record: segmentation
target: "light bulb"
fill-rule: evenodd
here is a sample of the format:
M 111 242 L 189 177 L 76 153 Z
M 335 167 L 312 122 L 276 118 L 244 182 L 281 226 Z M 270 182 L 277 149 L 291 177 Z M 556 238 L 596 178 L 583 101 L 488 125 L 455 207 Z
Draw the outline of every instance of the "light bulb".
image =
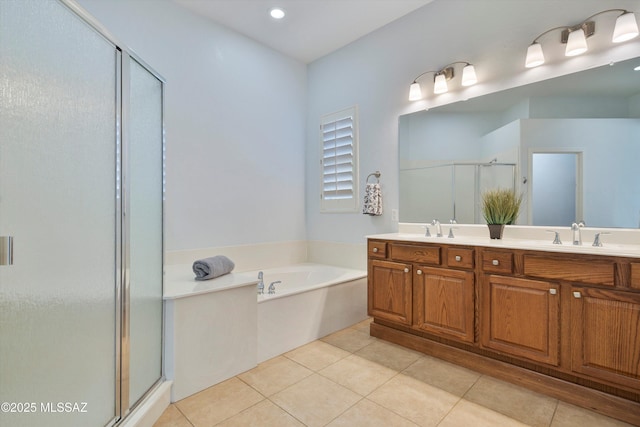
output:
M 527 52 L 525 63 L 525 68 L 532 68 L 544 64 L 545 60 L 543 52 L 542 47 L 539 43 L 535 42 L 528 47 Z
M 576 30 L 569 32 L 565 54 L 565 56 L 574 56 L 579 55 L 587 51 L 588 47 L 587 46 L 586 37 L 583 29 L 581 28 Z
M 626 41 L 635 38 L 639 34 L 637 22 L 635 16 L 634 12 L 626 12 L 618 17 L 616 20 L 614 31 L 612 39 L 612 42 L 617 43 Z
M 448 92 L 448 88 L 445 75 L 443 74 L 438 74 L 435 76 L 434 87 L 434 93 L 436 94 L 440 94 Z
M 421 99 L 422 95 L 421 91 L 420 84 L 416 82 L 415 82 L 411 84 L 409 94 L 409 101 L 416 101 Z
M 470 64 L 467 64 L 463 69 L 461 84 L 464 86 L 468 86 L 473 85 L 478 82 L 477 81 L 477 77 L 476 75 L 474 66 Z

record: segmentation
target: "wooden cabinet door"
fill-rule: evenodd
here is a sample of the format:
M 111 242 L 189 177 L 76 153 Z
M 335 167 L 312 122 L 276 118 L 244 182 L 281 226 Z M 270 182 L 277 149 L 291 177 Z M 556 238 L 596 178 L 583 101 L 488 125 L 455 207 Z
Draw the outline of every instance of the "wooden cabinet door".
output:
M 368 283 L 368 311 L 369 315 L 375 317 L 401 323 L 407 325 L 411 325 L 412 317 L 412 268 L 411 264 L 393 262 L 378 260 L 369 260 Z
M 415 270 L 413 279 L 414 305 L 414 326 L 422 330 L 436 334 L 443 337 L 452 338 L 472 343 L 474 339 L 474 273 L 470 271 L 451 270 L 418 266 Z
M 584 374 L 636 389 L 640 389 L 640 295 L 636 293 L 614 291 L 602 289 L 573 287 L 571 302 L 571 337 L 572 371 Z
M 547 282 L 492 275 L 484 276 L 481 299 L 481 344 L 486 347 L 512 355 L 556 366 L 559 362 L 560 293 L 557 285 Z

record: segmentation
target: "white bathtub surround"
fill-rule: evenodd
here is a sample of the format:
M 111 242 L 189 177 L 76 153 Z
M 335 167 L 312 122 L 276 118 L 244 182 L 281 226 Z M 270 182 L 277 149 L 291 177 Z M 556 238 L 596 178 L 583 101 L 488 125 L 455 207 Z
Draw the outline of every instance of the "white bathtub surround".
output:
M 266 295 L 258 297 L 257 352 L 258 364 L 269 359 L 363 320 L 367 318 L 367 287 L 366 270 L 347 269 L 338 267 L 308 263 L 298 265 L 264 270 L 265 293 L 270 283 L 278 280 L 283 282 L 276 285 L 276 295 Z
M 196 282 L 191 268 L 192 264 L 165 265 L 165 290 L 164 294 L 165 306 L 165 357 L 164 361 L 166 377 L 174 382 L 171 395 L 171 402 L 179 400 L 256 366 L 257 339 L 256 276 L 234 272 L 211 280 Z
M 243 372 L 266 360 L 361 321 L 367 318 L 367 288 L 366 271 L 309 263 L 230 274 L 206 281 L 195 281 L 190 264 L 165 265 L 165 376 L 174 382 L 171 400 L 176 401 Z M 262 271 L 266 294 L 257 296 L 258 271 Z M 269 285 L 277 281 L 275 294 L 267 294 Z
M 165 257 L 165 265 L 180 264 L 191 264 L 196 260 L 218 255 L 225 255 L 235 263 L 235 272 L 247 271 L 286 265 L 297 264 L 307 261 L 307 242 L 303 240 L 295 241 L 274 242 L 232 246 L 203 248 L 199 249 L 175 251 L 167 251 Z
M 367 262 L 366 243 L 363 238 L 362 243 L 350 243 L 327 241 L 311 240 L 307 242 L 308 248 L 308 262 L 330 265 L 362 270 L 366 270 Z

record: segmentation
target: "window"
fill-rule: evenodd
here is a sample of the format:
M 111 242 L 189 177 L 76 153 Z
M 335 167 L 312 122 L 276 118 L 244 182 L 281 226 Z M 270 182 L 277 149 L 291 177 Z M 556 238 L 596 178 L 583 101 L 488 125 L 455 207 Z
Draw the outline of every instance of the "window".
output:
M 354 212 L 358 210 L 357 193 L 358 160 L 357 141 L 357 107 L 354 106 L 345 110 L 323 116 L 320 127 L 322 155 L 321 162 L 322 169 L 321 176 L 321 212 Z

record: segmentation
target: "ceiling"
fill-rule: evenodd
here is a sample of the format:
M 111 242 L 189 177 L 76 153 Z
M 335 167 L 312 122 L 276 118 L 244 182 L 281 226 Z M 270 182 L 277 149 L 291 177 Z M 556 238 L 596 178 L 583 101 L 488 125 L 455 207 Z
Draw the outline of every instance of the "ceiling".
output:
M 176 3 L 200 15 L 253 39 L 286 55 L 305 63 L 309 63 L 346 45 L 371 32 L 419 8 L 434 0 L 172 0 Z M 276 6 L 282 8 L 287 14 L 284 19 L 277 21 L 269 16 L 269 11 Z

